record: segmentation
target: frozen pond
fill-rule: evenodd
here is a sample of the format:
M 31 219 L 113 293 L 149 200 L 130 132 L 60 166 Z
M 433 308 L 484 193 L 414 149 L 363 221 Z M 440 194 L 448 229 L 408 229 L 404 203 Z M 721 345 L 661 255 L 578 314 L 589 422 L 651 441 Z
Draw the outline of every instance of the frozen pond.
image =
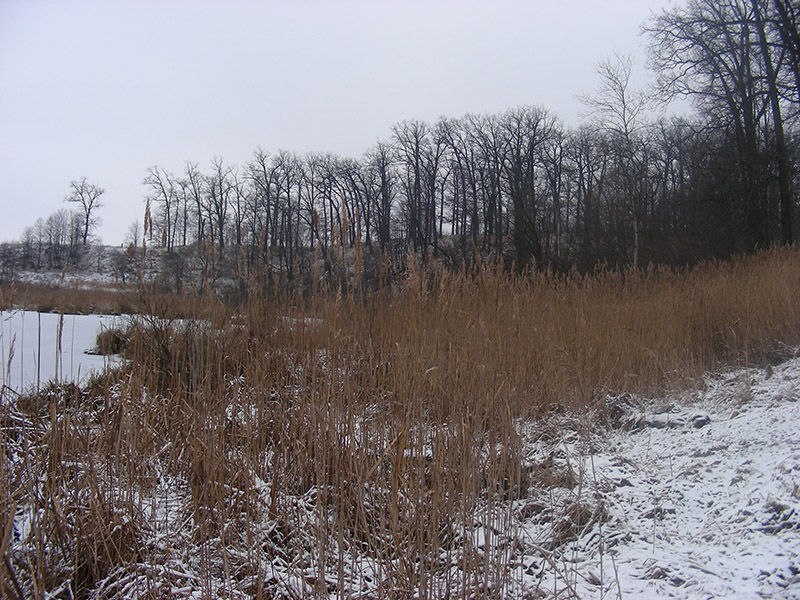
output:
M 96 345 L 96 336 L 101 330 L 123 325 L 124 317 L 105 315 L 64 315 L 14 310 L 10 311 L 0 311 L 0 354 L 2 365 L 0 372 L 0 384 L 19 392 L 44 385 L 50 380 L 71 381 L 81 381 L 86 379 L 90 373 L 100 371 L 118 359 L 85 353 Z

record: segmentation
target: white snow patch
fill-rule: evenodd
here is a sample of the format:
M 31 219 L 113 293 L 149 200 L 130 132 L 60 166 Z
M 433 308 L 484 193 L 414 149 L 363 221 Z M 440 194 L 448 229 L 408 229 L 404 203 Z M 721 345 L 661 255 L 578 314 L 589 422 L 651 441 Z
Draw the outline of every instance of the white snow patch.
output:
M 525 549 L 521 561 L 521 588 L 555 596 L 563 594 L 587 598 L 800 598 L 800 394 L 800 360 L 796 359 L 764 372 L 750 368 L 709 381 L 704 392 L 664 410 L 664 401 L 648 403 L 642 413 L 628 420 L 631 430 L 615 430 L 570 444 L 563 459 L 583 475 L 574 490 L 549 490 L 549 510 L 560 505 L 559 495 L 585 504 L 603 517 L 581 529 L 578 538 L 551 551 L 536 544 L 552 533 L 557 519 L 530 518 L 520 523 L 519 538 Z M 520 503 L 530 511 L 534 498 Z

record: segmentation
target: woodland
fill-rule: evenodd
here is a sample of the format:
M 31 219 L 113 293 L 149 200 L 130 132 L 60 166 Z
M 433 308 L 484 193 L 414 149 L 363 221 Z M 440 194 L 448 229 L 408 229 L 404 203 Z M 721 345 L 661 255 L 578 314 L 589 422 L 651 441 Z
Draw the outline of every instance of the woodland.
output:
M 132 224 L 126 246 L 162 246 L 170 256 L 166 263 L 180 277 L 187 252 L 204 257 L 206 271 L 215 256 L 227 257 L 226 269 L 271 288 L 308 282 L 317 259 L 324 258 L 326 274 L 333 272 L 336 252 L 359 245 L 400 272 L 410 251 L 426 262 L 432 258 L 457 266 L 478 254 L 519 271 L 529 268 L 591 271 L 599 265 L 622 267 L 693 264 L 793 242 L 797 235 L 797 194 L 800 165 L 799 111 L 800 107 L 800 5 L 790 0 L 695 0 L 653 16 L 643 27 L 652 79 L 648 86 L 634 86 L 635 64 L 630 56 L 614 56 L 597 63 L 597 89 L 582 99 L 587 113 L 579 127 L 568 127 L 548 108 L 533 105 L 513 108 L 499 114 L 471 114 L 434 121 L 401 121 L 360 158 L 257 149 L 248 163 L 236 167 L 215 156 L 206 172 L 190 160 L 179 173 L 154 165 L 144 175 L 143 221 Z M 69 199 L 79 210 L 62 209 L 23 231 L 24 268 L 59 268 L 78 257 L 95 227 L 104 189 L 85 180 L 72 181 Z M 663 108 L 680 96 L 689 99 L 694 110 L 687 116 Z

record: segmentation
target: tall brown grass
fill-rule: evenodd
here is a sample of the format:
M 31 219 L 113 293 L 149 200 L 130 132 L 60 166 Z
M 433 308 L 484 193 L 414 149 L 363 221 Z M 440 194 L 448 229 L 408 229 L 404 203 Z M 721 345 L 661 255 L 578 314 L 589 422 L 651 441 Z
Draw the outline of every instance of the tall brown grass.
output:
M 112 288 L 101 286 L 88 287 L 68 286 L 48 286 L 20 283 L 0 285 L 0 305 L 4 309 L 18 308 L 28 310 L 43 312 L 123 314 L 132 310 L 132 302 L 135 297 L 136 286 L 116 286 Z
M 260 597 L 467 598 L 504 596 L 510 587 L 516 551 L 510 533 L 513 501 L 544 482 L 525 460 L 518 423 L 553 409 L 591 411 L 608 393 L 690 385 L 706 370 L 770 359 L 800 342 L 800 250 L 787 248 L 689 270 L 599 271 L 593 275 L 538 273 L 513 278 L 500 268 L 475 266 L 457 273 L 424 269 L 411 260 L 408 275 L 390 295 L 325 293 L 274 302 L 254 297 L 236 309 L 205 298 L 182 298 L 182 312 L 196 319 L 164 318 L 166 299 L 142 294 L 126 342 L 127 367 L 94 380 L 83 390 L 61 386 L 33 399 L 3 392 L 3 555 L 1 596 L 40 596 L 46 591 L 60 596 L 178 598 L 199 591 L 206 597 Z
M 49 313 L 78 314 L 100 314 L 123 315 L 143 311 L 170 318 L 193 318 L 196 314 L 201 301 L 197 298 L 172 294 L 154 290 L 155 286 L 126 284 L 86 286 L 69 285 L 65 286 L 41 285 L 22 283 L 13 283 L 0 286 L 0 308 L 7 310 L 16 309 Z M 203 312 L 209 312 L 212 308 L 221 306 L 222 302 L 217 298 L 204 297 Z

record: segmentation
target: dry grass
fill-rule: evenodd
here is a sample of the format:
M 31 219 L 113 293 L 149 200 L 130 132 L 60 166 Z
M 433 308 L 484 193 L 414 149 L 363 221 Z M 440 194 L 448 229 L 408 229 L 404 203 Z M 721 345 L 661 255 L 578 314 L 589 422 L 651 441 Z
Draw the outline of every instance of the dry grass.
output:
M 6 389 L 2 400 L 3 558 L 0 596 L 25 597 L 184 598 L 198 591 L 205 597 L 252 598 L 346 597 L 375 598 L 501 597 L 508 593 L 515 553 L 510 533 L 512 501 L 553 476 L 532 470 L 523 459 L 518 423 L 557 408 L 590 410 L 611 391 L 644 391 L 681 384 L 723 364 L 761 360 L 800 340 L 800 251 L 781 248 L 725 264 L 706 265 L 687 272 L 600 272 L 592 276 L 541 274 L 512 278 L 497 268 L 428 273 L 413 264 L 403 284 L 390 296 L 370 297 L 317 293 L 314 298 L 276 303 L 254 298 L 235 311 L 208 298 L 182 298 L 181 313 L 197 317 L 188 321 L 167 317 L 169 299 L 147 295 L 137 298 L 137 317 L 127 337 L 125 370 L 92 381 L 89 391 L 56 386 L 37 398 L 18 399 Z
M 143 286 L 120 284 L 109 286 L 98 285 L 85 287 L 71 286 L 47 286 L 19 283 L 0 285 L 0 306 L 3 310 L 18 309 L 48 313 L 122 315 L 140 313 L 154 314 L 168 318 L 196 318 L 200 305 L 202 314 L 210 313 L 222 306 L 218 298 L 194 298 L 186 296 L 180 296 L 153 290 L 147 285 Z
M 135 297 L 135 286 L 116 286 L 112 288 L 102 286 L 88 287 L 66 286 L 46 286 L 18 283 L 0 286 L 0 305 L 4 309 L 15 307 L 33 311 L 46 312 L 81 313 L 124 314 L 132 311 L 132 302 Z

